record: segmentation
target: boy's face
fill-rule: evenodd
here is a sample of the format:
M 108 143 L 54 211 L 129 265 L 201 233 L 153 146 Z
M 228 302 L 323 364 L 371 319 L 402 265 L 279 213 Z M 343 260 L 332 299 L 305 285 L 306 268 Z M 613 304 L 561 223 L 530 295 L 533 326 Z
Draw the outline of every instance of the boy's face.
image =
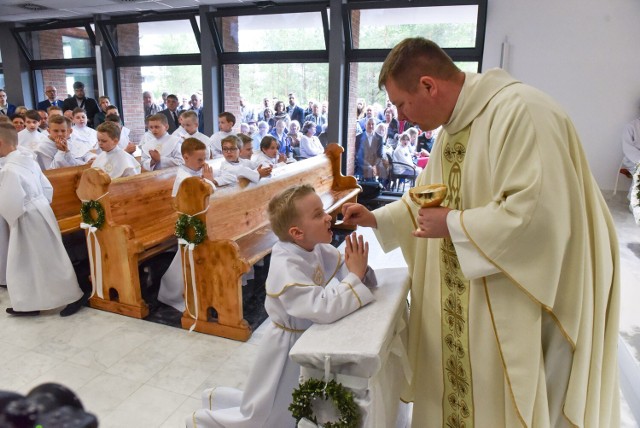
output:
M 296 243 L 303 248 L 310 251 L 319 243 L 331 243 L 333 233 L 331 229 L 331 216 L 325 212 L 320 197 L 315 193 L 311 193 L 296 201 L 295 205 L 298 215 L 298 219 L 295 226 L 292 226 L 289 230 L 291 235 Z
M 66 123 L 49 123 L 49 138 L 54 141 L 61 139 L 67 139 L 67 128 Z
M 278 143 L 275 141 L 271 141 L 271 143 L 269 147 L 263 150 L 266 155 L 271 158 L 275 158 L 277 156 L 278 150 Z
M 164 136 L 168 130 L 168 124 L 165 124 L 160 121 L 152 120 L 151 119 L 148 123 L 148 129 L 152 134 L 155 138 L 160 138 Z
M 40 124 L 40 122 L 39 120 L 35 120 L 30 118 L 26 118 L 25 121 L 26 127 L 28 130 L 28 131 L 32 132 L 36 131 Z
M 198 122 L 192 118 L 184 118 L 182 121 L 182 126 L 189 135 L 191 135 L 195 134 L 198 130 Z
M 248 159 L 250 160 L 253 154 L 253 147 L 251 142 L 250 142 L 243 144 L 242 150 L 240 150 L 239 157 L 244 159 Z
M 218 119 L 218 123 L 220 131 L 227 132 L 231 132 L 233 125 L 232 123 L 228 121 L 225 117 L 219 117 Z
M 109 152 L 115 148 L 118 144 L 119 140 L 111 138 L 107 133 L 103 132 L 97 132 L 97 136 L 98 142 L 100 149 L 106 152 Z
M 106 111 L 106 115 L 114 114 L 119 115 L 118 109 L 116 108 L 111 108 Z
M 73 115 L 73 120 L 74 124 L 78 127 L 83 127 L 86 125 L 87 121 L 87 117 L 85 113 L 84 112 L 80 112 Z
M 225 159 L 229 162 L 237 162 L 239 157 L 239 151 L 237 145 L 236 145 L 232 143 L 223 143 L 222 146 L 222 152 Z
M 195 171 L 199 171 L 204 166 L 206 158 L 206 150 L 196 150 L 190 153 L 185 153 L 183 156 L 186 166 L 191 169 Z

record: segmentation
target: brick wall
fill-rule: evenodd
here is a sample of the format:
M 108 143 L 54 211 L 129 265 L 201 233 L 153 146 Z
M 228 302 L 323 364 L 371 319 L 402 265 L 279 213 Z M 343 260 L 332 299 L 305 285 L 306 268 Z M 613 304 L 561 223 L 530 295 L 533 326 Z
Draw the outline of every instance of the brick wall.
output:
M 235 115 L 237 123 L 234 130 L 239 132 L 240 120 L 240 88 L 239 65 L 233 64 L 223 66 L 223 92 L 225 103 L 224 110 L 230 112 Z M 238 33 L 237 17 L 224 17 L 222 21 L 223 41 L 223 47 L 226 52 L 238 52 Z M 217 129 L 217 118 L 214 118 L 214 128 Z
M 139 142 L 144 134 L 144 110 L 142 98 L 142 84 L 143 80 L 140 67 L 122 67 L 120 70 L 120 88 L 122 99 L 122 109 L 121 113 L 125 124 L 131 131 L 130 137 L 132 141 Z M 120 52 L 125 52 L 130 55 L 138 55 L 140 51 L 139 42 L 139 27 L 137 23 L 117 25 L 117 38 L 118 48 Z
M 86 31 L 73 28 L 71 29 L 50 30 L 38 32 L 39 53 L 41 59 L 59 59 L 64 57 L 63 50 L 62 36 L 65 35 L 82 38 L 87 38 Z M 64 69 L 57 69 L 55 70 L 42 70 L 42 76 L 44 88 L 49 85 L 55 86 L 58 91 L 57 97 L 63 101 L 68 95 L 66 85 L 66 74 Z M 45 94 L 37 94 L 38 101 L 46 99 Z
M 348 175 L 353 175 L 354 171 L 355 159 L 356 115 L 356 107 L 358 95 L 358 63 L 351 63 L 349 77 L 349 92 L 347 132 L 347 167 L 346 171 Z M 360 12 L 358 9 L 351 12 L 353 47 L 356 48 L 359 46 Z

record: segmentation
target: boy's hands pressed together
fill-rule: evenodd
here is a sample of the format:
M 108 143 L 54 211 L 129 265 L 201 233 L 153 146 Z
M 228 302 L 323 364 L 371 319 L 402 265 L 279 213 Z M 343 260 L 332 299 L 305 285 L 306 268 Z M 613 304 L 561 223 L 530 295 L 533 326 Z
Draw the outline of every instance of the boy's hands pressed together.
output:
M 362 235 L 358 235 L 354 232 L 346 237 L 345 262 L 349 271 L 357 275 L 363 281 L 368 265 L 368 260 L 369 244 L 365 242 Z
M 210 165 L 209 165 L 206 163 L 204 163 L 203 168 L 203 172 L 202 177 L 212 182 L 214 181 L 213 170 Z

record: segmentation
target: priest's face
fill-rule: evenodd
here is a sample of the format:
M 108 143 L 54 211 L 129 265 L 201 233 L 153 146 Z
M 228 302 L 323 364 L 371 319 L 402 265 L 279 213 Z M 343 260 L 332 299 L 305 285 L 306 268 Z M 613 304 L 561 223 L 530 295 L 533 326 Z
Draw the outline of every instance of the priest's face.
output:
M 406 120 L 412 123 L 417 123 L 421 129 L 434 129 L 443 124 L 438 119 L 438 106 L 434 101 L 432 92 L 422 84 L 417 84 L 415 90 L 409 92 L 400 87 L 391 77 L 385 83 L 385 88 L 389 98 L 396 107 L 399 121 Z

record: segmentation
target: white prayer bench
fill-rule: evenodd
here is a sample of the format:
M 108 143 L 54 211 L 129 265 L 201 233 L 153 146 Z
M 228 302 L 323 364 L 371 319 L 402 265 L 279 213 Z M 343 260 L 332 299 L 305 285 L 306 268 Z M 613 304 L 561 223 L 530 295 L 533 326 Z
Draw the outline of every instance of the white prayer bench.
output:
M 374 428 L 386 428 L 404 426 L 405 406 L 400 406 L 400 394 L 411 374 L 406 354 L 407 324 L 407 296 L 411 281 L 405 268 L 375 269 L 379 286 L 372 290 L 376 300 L 363 308 L 332 324 L 315 324 L 304 333 L 290 351 L 290 357 L 301 366 L 301 382 L 314 378 L 327 381 L 334 379 L 352 392 L 361 412 L 361 427 Z M 320 423 L 324 414 L 332 414 L 323 406 L 318 406 L 320 410 L 316 414 Z M 329 378 L 325 379 L 325 360 L 329 362 Z M 298 427 L 314 426 L 303 419 Z

